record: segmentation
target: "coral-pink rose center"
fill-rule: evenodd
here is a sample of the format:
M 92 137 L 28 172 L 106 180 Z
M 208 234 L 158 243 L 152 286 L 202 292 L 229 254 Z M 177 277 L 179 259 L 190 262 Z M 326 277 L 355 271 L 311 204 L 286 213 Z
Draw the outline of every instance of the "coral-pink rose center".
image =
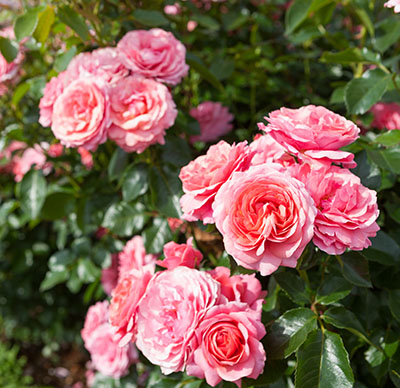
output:
M 215 362 L 220 365 L 231 366 L 239 362 L 243 354 L 245 346 L 245 340 L 241 332 L 236 325 L 231 322 L 220 322 L 211 326 L 205 334 L 205 345 Z

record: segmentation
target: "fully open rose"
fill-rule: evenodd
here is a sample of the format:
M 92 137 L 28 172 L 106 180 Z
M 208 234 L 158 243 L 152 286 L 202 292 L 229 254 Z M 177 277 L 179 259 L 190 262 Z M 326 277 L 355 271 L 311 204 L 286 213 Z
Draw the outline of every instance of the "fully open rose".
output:
M 223 305 L 218 305 L 209 310 L 204 319 L 196 330 L 191 345 L 193 352 L 188 362 L 187 373 L 206 380 L 209 385 L 215 386 L 222 380 L 234 382 L 240 387 L 242 378 L 247 377 L 255 379 L 262 373 L 266 357 L 264 349 L 260 341 L 265 334 L 265 329 L 259 313 L 254 310 L 248 308 L 247 304 L 234 302 Z
M 112 125 L 108 132 L 109 137 L 127 152 L 142 152 L 150 145 L 157 143 L 164 144 L 165 130 L 173 125 L 177 114 L 176 106 L 167 87 L 156 81 L 138 76 L 130 76 L 112 85 L 110 94 L 111 106 L 111 113 Z
M 340 148 L 353 142 L 358 138 L 359 128 L 352 122 L 322 106 L 307 105 L 297 109 L 282 108 L 272 112 L 265 119 L 270 123 L 266 126 L 262 123 L 258 124 L 259 128 L 270 134 L 276 140 L 290 152 L 300 157 L 311 158 L 330 163 L 331 162 L 343 163 L 347 166 L 354 167 L 353 156 L 350 152 L 339 151 Z
M 220 294 L 220 285 L 207 273 L 185 267 L 176 267 L 178 268 L 157 273 L 149 283 L 146 293 L 139 306 L 137 314 L 137 346 L 152 363 L 160 366 L 163 373 L 167 374 L 183 370 L 189 354 L 189 343 L 195 330 L 207 311 L 218 301 Z
M 114 331 L 108 320 L 108 301 L 99 302 L 89 308 L 81 334 L 83 340 L 86 348 L 90 352 L 92 360 L 93 367 L 103 374 L 110 377 L 118 378 L 127 374 L 129 370 L 129 366 L 138 360 L 138 354 L 133 344 L 129 344 L 123 347 L 119 347 L 114 337 Z
M 379 214 L 376 192 L 367 188 L 361 184 L 360 178 L 353 174 L 348 170 L 333 166 L 328 168 L 316 169 L 310 168 L 307 164 L 292 170 L 293 174 L 306 183 L 307 188 L 315 202 L 318 212 L 315 222 L 315 234 L 313 240 L 314 244 L 329 254 L 336 255 L 343 254 L 347 247 L 353 250 L 361 250 L 371 245 L 370 237 L 374 237 L 379 229 L 376 220 Z
M 106 141 L 107 129 L 109 125 L 109 103 L 107 93 L 97 78 L 90 78 L 77 79 L 64 89 L 63 93 L 56 99 L 53 108 L 51 128 L 55 136 L 67 147 L 76 147 L 83 146 L 88 150 L 95 150 L 98 145 Z
M 120 52 L 121 59 L 124 65 L 134 73 L 144 75 L 142 76 L 153 78 L 159 81 L 174 85 L 178 84 L 181 80 L 188 72 L 188 67 L 185 61 L 186 50 L 184 45 L 170 33 L 161 29 L 156 28 L 147 31 L 143 30 L 130 31 L 120 40 L 117 47 Z
M 265 164 L 251 167 L 246 171 L 233 173 L 232 178 L 221 187 L 216 196 L 213 206 L 216 225 L 223 236 L 226 251 L 233 256 L 237 263 L 249 269 L 259 270 L 262 275 L 269 275 L 281 266 L 295 267 L 298 259 L 307 244 L 313 238 L 313 223 L 317 212 L 312 199 L 302 183 L 283 172 L 283 167 L 276 164 Z

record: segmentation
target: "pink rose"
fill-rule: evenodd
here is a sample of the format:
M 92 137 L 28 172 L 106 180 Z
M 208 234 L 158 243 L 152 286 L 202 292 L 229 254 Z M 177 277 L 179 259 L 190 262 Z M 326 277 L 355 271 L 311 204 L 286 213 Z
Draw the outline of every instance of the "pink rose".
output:
M 361 250 L 371 245 L 369 238 L 374 237 L 379 229 L 376 220 L 379 214 L 376 192 L 365 187 L 361 183 L 359 178 L 348 170 L 333 166 L 329 168 L 313 169 L 304 164 L 291 173 L 306 183 L 306 187 L 313 198 L 318 211 L 315 221 L 313 242 L 317 247 L 331 255 L 340 255 L 348 248 L 352 250 Z
M 164 144 L 165 130 L 173 125 L 177 114 L 176 106 L 167 87 L 151 79 L 148 79 L 137 76 L 131 76 L 112 85 L 110 97 L 112 125 L 108 132 L 109 137 L 113 140 L 123 149 L 128 152 L 143 152 L 146 148 L 155 143 Z
M 373 113 L 374 119 L 371 125 L 373 127 L 380 129 L 396 130 L 400 129 L 400 105 L 397 103 L 381 103 L 374 104 L 370 110 Z M 400 7 L 399 10 L 400 13 Z
M 293 164 L 295 160 L 281 145 L 268 134 L 263 135 L 257 135 L 249 146 L 250 154 L 250 165 L 258 165 L 263 164 L 267 162 L 275 162 L 287 166 Z
M 400 0 L 389 0 L 383 5 L 386 7 L 390 8 L 394 8 L 394 12 L 396 13 L 400 13 Z
M 248 156 L 248 147 L 246 142 L 231 145 L 221 140 L 218 144 L 210 146 L 210 147 L 205 155 L 200 156 L 181 169 L 179 176 L 182 182 L 183 190 L 185 194 L 181 197 L 180 203 L 184 213 L 183 218 L 188 221 L 192 221 L 201 220 L 205 223 L 213 223 L 214 219 L 212 210 L 212 206 L 216 194 L 220 188 L 231 176 L 233 172 L 245 168 L 246 157 Z
M 102 270 L 101 278 L 101 282 L 104 290 L 107 295 L 111 295 L 113 289 L 117 286 L 118 282 L 118 254 L 112 254 L 111 260 L 111 264 L 109 267 Z
M 200 135 L 190 137 L 191 142 L 199 141 L 210 142 L 215 140 L 231 131 L 232 127 L 231 121 L 233 120 L 233 115 L 229 113 L 228 108 L 223 106 L 218 102 L 207 101 L 190 110 L 190 115 L 198 121 L 200 126 Z
M 258 124 L 259 128 L 269 134 L 290 152 L 302 158 L 311 158 L 327 162 L 343 163 L 348 167 L 356 167 L 353 161 L 354 155 L 350 153 L 338 150 L 339 148 L 347 145 L 353 142 L 358 138 L 359 128 L 352 122 L 337 114 L 330 111 L 324 107 L 320 106 L 309 105 L 296 109 L 283 108 L 272 112 L 265 119 L 270 123 L 266 126 L 262 123 Z
M 99 81 L 95 78 L 76 79 L 71 83 L 56 100 L 53 107 L 52 122 L 51 128 L 55 136 L 67 147 L 76 147 L 83 146 L 88 150 L 95 150 L 98 145 L 106 141 L 107 128 L 109 125 L 109 103 L 107 94 L 105 88 L 99 86 Z
M 82 77 L 94 76 L 102 79 L 107 83 L 114 83 L 124 78 L 129 75 L 129 71 L 122 63 L 119 50 L 115 48 L 108 47 L 97 49 L 91 52 L 85 52 L 78 55 L 72 59 L 67 69 L 67 80 L 70 82 Z
M 186 50 L 185 46 L 170 33 L 161 29 L 156 28 L 148 30 L 137 30 L 128 32 L 119 42 L 117 47 L 120 52 L 123 64 L 135 74 L 140 74 L 146 77 L 153 78 L 158 81 L 173 85 L 178 84 L 183 77 L 187 75 L 189 66 L 185 63 Z
M 167 374 L 183 370 L 189 354 L 189 343 L 197 327 L 207 311 L 216 303 L 220 295 L 219 284 L 207 273 L 185 267 L 178 267 L 172 270 L 158 272 L 149 283 L 146 293 L 139 305 L 137 316 L 137 337 L 136 342 L 137 346 L 152 364 L 160 366 L 163 373 Z
M 251 308 L 261 313 L 262 304 L 267 293 L 268 292 L 262 291 L 261 284 L 254 274 L 250 275 L 242 275 L 242 274 L 230 276 L 230 270 L 225 267 L 216 267 L 215 269 L 208 271 L 213 278 L 221 284 L 221 293 L 228 301 L 246 303 Z
M 46 157 L 44 153 L 42 148 L 37 144 L 32 148 L 28 148 L 23 152 L 22 156 L 14 156 L 12 163 L 12 171 L 15 176 L 15 181 L 17 182 L 21 181 L 24 175 L 34 166 L 38 170 L 42 170 L 45 175 L 49 174 L 52 168 L 52 164 L 46 161 Z
M 120 345 L 122 346 L 133 340 L 136 333 L 136 317 L 138 307 L 144 295 L 149 282 L 153 275 L 155 265 L 150 264 L 142 268 L 142 270 L 136 270 L 134 269 L 120 277 L 117 286 L 112 292 L 112 298 L 109 310 L 110 322 L 114 327 L 116 338 Z
M 85 321 L 85 325 L 81 332 L 86 348 L 91 355 L 92 363 L 93 367 L 103 374 L 110 377 L 118 378 L 127 374 L 130 365 L 138 360 L 138 354 L 132 343 L 121 348 L 114 338 L 114 332 L 112 327 L 108 322 L 108 301 L 103 302 L 99 302 L 89 308 Z
M 193 268 L 198 267 L 203 257 L 202 253 L 198 250 L 194 248 L 192 244 L 193 238 L 189 237 L 186 244 L 178 244 L 172 241 L 166 244 L 163 249 L 164 255 L 165 256 L 164 260 L 158 260 L 157 263 L 160 266 L 171 270 L 179 266 L 184 266 L 189 268 Z
M 280 265 L 291 267 L 295 267 L 298 259 L 306 246 L 313 236 L 313 223 L 317 212 L 312 199 L 302 183 L 284 172 L 284 168 L 276 164 L 266 164 L 250 167 L 247 171 L 233 173 L 232 178 L 223 185 L 217 193 L 213 207 L 216 226 L 223 236 L 226 251 L 231 254 L 238 264 L 249 269 L 259 270 L 262 275 L 268 275 L 277 270 Z
M 23 42 L 21 42 L 16 58 L 11 62 L 9 64 L 0 52 L 0 84 L 11 80 L 16 77 L 18 71 L 20 67 L 20 65 L 24 59 L 24 55 Z M 9 39 L 14 40 L 15 38 L 14 30 L 12 26 L 7 27 L 0 30 L 0 36 Z
M 61 72 L 57 77 L 53 77 L 46 85 L 44 89 L 43 96 L 40 101 L 39 106 L 40 112 L 39 123 L 44 127 L 50 127 L 52 123 L 52 118 L 54 105 L 58 97 L 63 93 L 66 83 L 66 72 Z
M 198 23 L 197 22 L 193 20 L 189 20 L 187 24 L 187 30 L 190 32 L 194 31 L 198 25 Z
M 208 311 L 196 330 L 194 337 L 190 345 L 193 352 L 186 367 L 187 374 L 206 379 L 207 383 L 212 386 L 217 385 L 221 380 L 233 382 L 240 388 L 242 378 L 246 377 L 256 379 L 263 371 L 266 358 L 263 346 L 260 341 L 265 334 L 265 329 L 262 323 L 260 314 L 248 308 L 247 304 L 234 302 L 215 306 Z
M 180 3 L 176 3 L 172 5 L 166 5 L 164 8 L 164 13 L 168 15 L 177 15 L 181 13 L 181 8 L 179 4 Z
M 62 144 L 58 143 L 50 145 L 50 146 L 47 152 L 50 157 L 55 158 L 59 157 L 63 154 L 64 148 Z
M 17 151 L 21 151 L 18 154 L 23 150 L 27 148 L 27 144 L 19 141 L 13 140 L 10 144 L 1 151 L 0 152 L 0 162 L 1 160 L 0 168 L 0 172 L 11 173 L 15 164 L 19 159 L 19 157 L 15 155 Z
M 170 228 L 173 233 L 178 230 L 184 232 L 185 228 L 185 225 L 183 220 L 176 218 L 169 217 L 168 219 L 167 217 L 167 221 Z
M 77 150 L 81 157 L 81 161 L 84 166 L 89 170 L 93 168 L 93 159 L 92 155 L 86 148 L 82 147 L 78 147 L 78 149 Z
M 131 271 L 132 269 L 137 270 L 141 270 L 147 265 L 152 265 L 154 268 L 156 261 L 156 255 L 151 254 L 147 254 L 145 249 L 143 240 L 141 236 L 135 236 L 127 242 L 122 252 L 119 253 L 119 274 L 120 278 Z

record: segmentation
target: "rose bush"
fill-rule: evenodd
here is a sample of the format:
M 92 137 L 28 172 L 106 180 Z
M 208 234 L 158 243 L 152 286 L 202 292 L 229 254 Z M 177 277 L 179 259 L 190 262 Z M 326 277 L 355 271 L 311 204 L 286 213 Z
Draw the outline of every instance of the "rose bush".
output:
M 399 298 L 400 252 L 399 178 L 400 138 L 398 131 L 400 24 L 396 1 L 233 0 L 229 1 L 151 0 L 145 1 L 86 0 L 82 1 L 0 1 L 0 112 L 1 122 L 0 157 L 0 337 L 9 343 L 16 344 L 27 361 L 25 372 L 37 386 L 136 388 L 268 387 L 273 388 L 391 388 L 400 386 Z M 6 381 L 13 366 L 6 362 L 0 364 L 0 381 Z

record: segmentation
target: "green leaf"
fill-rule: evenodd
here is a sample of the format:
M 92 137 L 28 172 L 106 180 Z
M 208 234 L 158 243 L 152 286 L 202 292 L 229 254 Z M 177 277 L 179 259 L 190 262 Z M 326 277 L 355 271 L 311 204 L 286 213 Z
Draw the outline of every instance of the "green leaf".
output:
M 371 37 L 374 37 L 374 27 L 370 17 L 367 12 L 363 9 L 361 8 L 357 8 L 355 11 L 362 24 L 365 26 L 368 32 Z
M 57 72 L 61 72 L 65 70 L 72 59 L 76 54 L 77 50 L 75 46 L 74 45 L 71 49 L 62 54 L 58 56 L 57 57 L 54 62 L 54 68 Z
M 206 28 L 210 30 L 216 31 L 219 30 L 220 26 L 218 22 L 210 16 L 201 14 L 195 14 L 190 18 L 195 21 L 201 26 Z
M 154 208 L 168 217 L 179 218 L 182 214 L 180 203 L 180 199 L 182 195 L 181 182 L 175 173 L 166 168 L 156 167 L 151 167 L 149 177 L 152 201 Z
M 125 202 L 120 202 L 111 205 L 106 212 L 103 219 L 102 226 L 109 229 L 114 233 L 120 236 L 132 236 L 132 234 L 139 232 L 144 226 L 148 218 L 144 213 L 146 209 L 142 203 L 136 203 L 134 206 Z
M 389 306 L 393 316 L 400 322 L 400 290 L 390 290 L 389 293 Z
M 395 174 L 400 174 L 400 146 L 396 146 L 388 149 L 382 150 L 368 150 L 367 152 L 369 157 L 379 166 L 385 170 L 389 170 Z
M 39 42 L 44 43 L 47 39 L 49 35 L 51 27 L 53 24 L 55 20 L 55 15 L 53 7 L 49 5 L 47 5 L 47 6 L 43 11 L 39 13 L 38 23 L 36 28 L 33 34 L 34 38 Z
M 19 198 L 21 203 L 21 207 L 30 219 L 36 219 L 39 215 L 42 207 L 45 201 L 47 189 L 47 184 L 42 172 L 38 170 L 32 169 L 25 175 L 19 185 L 19 191 L 18 189 Z
M 210 83 L 213 86 L 217 89 L 221 91 L 225 90 L 224 89 L 223 85 L 221 83 L 205 66 L 200 59 L 193 54 L 188 52 L 187 51 L 186 59 L 186 63 L 189 65 L 191 69 L 197 71 L 203 79 Z
M 398 265 L 400 261 L 400 248 L 396 241 L 387 234 L 381 230 L 377 232 L 376 237 L 372 239 L 372 246 L 362 252 L 363 256 L 367 257 L 371 261 L 379 262 L 384 265 Z
M 220 58 L 217 58 L 217 59 L 213 61 L 210 67 L 211 74 L 212 72 L 218 80 L 223 80 L 229 78 L 232 74 L 234 70 L 235 66 L 235 62 L 232 60 Z
M 172 234 L 166 219 L 155 217 L 151 226 L 145 230 L 143 235 L 145 247 L 147 252 L 154 253 L 158 254 L 158 253 L 162 252 L 164 245 L 168 242 L 172 240 Z
M 295 385 L 296 388 L 352 388 L 354 383 L 354 376 L 350 364 L 348 354 L 339 335 L 328 331 L 321 332 L 319 329 L 310 334 L 306 341 L 300 348 L 297 353 L 297 365 Z
M 343 263 L 342 270 L 344 277 L 351 283 L 361 287 L 373 287 L 370 280 L 369 267 L 368 262 L 365 257 L 361 254 L 357 252 L 352 251 L 345 254 L 341 256 L 342 262 Z
M 307 291 L 304 281 L 299 277 L 290 272 L 284 272 L 273 275 L 279 285 L 295 303 L 302 306 L 306 304 L 310 304 L 311 300 L 310 296 Z
M 349 282 L 342 278 L 337 276 L 333 276 L 324 280 L 322 286 L 318 289 L 316 298 L 316 302 L 323 305 L 328 305 L 336 302 L 342 299 L 348 295 L 351 291 L 353 287 Z
M 71 251 L 67 250 L 61 250 L 52 255 L 49 260 L 49 269 L 53 272 L 62 272 L 66 270 L 70 264 L 74 262 L 75 258 Z
M 29 90 L 31 86 L 31 84 L 27 82 L 25 82 L 18 85 L 15 90 L 12 99 L 12 104 L 15 106 L 17 106 L 22 98 L 24 97 Z
M 380 144 L 386 146 L 392 146 L 400 144 L 400 131 L 394 130 L 395 131 L 392 130 L 379 135 L 375 138 L 374 143 Z
M 270 384 L 274 382 L 284 375 L 287 368 L 287 362 L 280 360 L 273 360 L 269 358 L 269 361 L 265 365 L 263 373 L 259 376 L 258 376 L 256 380 L 248 380 L 248 384 L 245 386 L 259 386 L 271 388 Z
M 384 52 L 391 46 L 399 40 L 400 36 L 400 22 L 397 16 L 392 17 L 383 19 L 378 28 L 378 32 L 379 36 L 376 36 L 373 40 L 373 45 L 375 49 L 382 53 Z
M 77 269 L 77 273 L 78 277 L 82 282 L 86 283 L 90 283 L 94 281 L 99 277 L 100 277 L 101 272 L 99 268 L 88 258 L 83 258 L 78 261 Z
M 112 181 L 118 179 L 122 174 L 124 170 L 128 160 L 128 154 L 120 148 L 117 148 L 113 154 L 110 161 L 108 168 L 108 174 L 110 181 Z
M 82 281 L 79 277 L 78 274 L 77 267 L 75 267 L 70 271 L 68 282 L 67 280 L 66 285 L 70 292 L 74 294 L 80 291 L 80 290 L 82 286 Z
M 11 63 L 17 56 L 19 49 L 18 45 L 14 42 L 10 41 L 8 38 L 0 37 L 0 51 L 1 53 L 8 63 Z
M 85 22 L 82 18 L 78 13 L 68 6 L 60 6 L 58 10 L 57 14 L 60 20 L 74 30 L 83 41 L 89 40 L 90 36 L 88 28 Z
M 58 219 L 65 217 L 72 213 L 74 209 L 75 205 L 75 197 L 71 194 L 60 192 L 56 192 L 48 195 L 44 203 L 41 213 L 43 219 L 52 221 Z
M 267 336 L 265 338 L 266 347 L 268 350 L 268 359 L 276 359 L 287 358 L 301 346 L 311 331 L 317 328 L 317 316 L 310 309 L 304 308 L 298 308 L 286 312 L 274 322 L 267 332 Z
M 361 78 L 356 78 L 352 80 L 346 85 L 345 92 L 345 102 L 347 110 L 351 114 L 363 114 L 368 111 L 373 104 L 379 101 L 391 82 L 391 76 L 377 67 L 376 69 L 366 71 Z
M 15 20 L 14 29 L 15 36 L 18 41 L 20 41 L 24 38 L 32 35 L 36 28 L 38 23 L 38 13 L 39 13 L 37 9 L 29 9 L 25 14 L 21 15 Z
M 352 169 L 352 172 L 359 177 L 360 177 L 362 184 L 366 186 L 371 189 L 378 190 L 381 186 L 382 180 L 381 171 L 375 163 L 370 160 L 366 151 L 363 150 L 355 155 L 355 161 L 358 165 Z
M 46 274 L 45 278 L 40 285 L 40 291 L 44 291 L 48 290 L 52 288 L 56 285 L 66 281 L 67 280 L 69 275 L 69 271 L 68 270 L 64 270 L 59 272 L 48 271 Z
M 169 23 L 168 19 L 164 16 L 161 12 L 152 10 L 136 9 L 133 13 L 133 18 L 145 26 L 156 27 L 165 25 Z
M 357 48 L 348 48 L 344 50 L 336 53 L 328 52 L 324 52 L 321 58 L 321 62 L 330 63 L 348 64 L 357 63 L 370 63 L 375 64 L 380 63 L 381 59 L 379 54 L 372 52 L 365 48 L 361 49 Z
M 291 4 L 285 16 L 285 34 L 288 35 L 292 33 L 307 17 L 310 8 L 313 2 L 312 0 L 294 0 Z
M 368 336 L 365 330 L 354 313 L 348 310 L 341 306 L 336 307 L 332 307 L 323 313 L 322 319 L 326 322 L 338 328 L 347 330 L 360 337 L 365 341 L 369 343 Z
M 142 195 L 146 193 L 148 189 L 148 166 L 143 163 L 132 166 L 124 175 L 122 186 L 122 193 L 124 201 L 128 202 L 133 200 Z

